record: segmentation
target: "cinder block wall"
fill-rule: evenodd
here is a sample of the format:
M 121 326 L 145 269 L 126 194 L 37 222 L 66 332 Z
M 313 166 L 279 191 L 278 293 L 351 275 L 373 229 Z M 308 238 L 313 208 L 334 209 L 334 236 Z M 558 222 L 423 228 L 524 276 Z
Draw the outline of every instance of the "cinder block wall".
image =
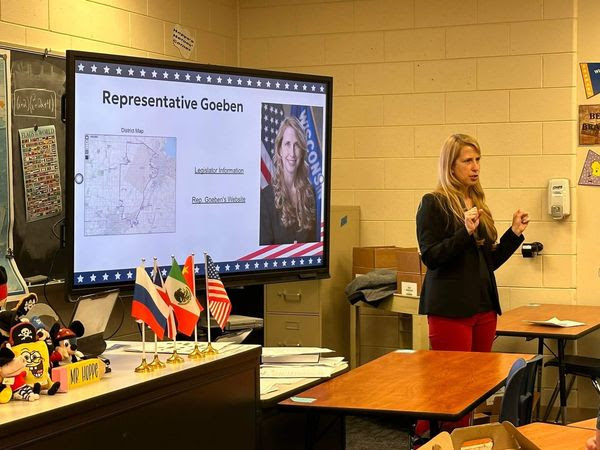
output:
M 172 29 L 174 24 L 179 24 L 188 29 L 197 43 L 189 60 L 213 64 L 236 65 L 238 60 L 237 33 L 237 0 L 19 0 L 0 0 L 0 41 L 5 43 L 63 52 L 67 49 L 74 49 L 164 59 L 182 59 L 178 50 L 172 43 Z
M 63 51 L 68 48 L 161 58 L 181 58 L 170 37 L 173 24 L 179 23 L 191 30 L 197 42 L 191 59 L 200 62 L 334 75 L 333 204 L 357 204 L 361 206 L 361 244 L 415 246 L 414 215 L 421 196 L 435 187 L 437 154 L 445 136 L 456 131 L 475 135 L 483 146 L 482 181 L 500 231 L 509 225 L 512 212 L 519 206 L 528 210 L 533 220 L 526 234 L 527 240 L 544 242 L 543 256 L 526 260 L 516 255 L 497 273 L 503 307 L 508 309 L 532 302 L 599 304 L 598 266 L 600 218 L 596 211 L 600 189 L 575 187 L 587 149 L 577 148 L 576 123 L 577 102 L 594 103 L 583 98 L 576 62 L 600 60 L 596 47 L 600 8 L 595 0 L 75 0 L 0 0 L 0 42 Z M 547 215 L 546 182 L 551 177 L 568 177 L 571 181 L 572 216 L 562 222 L 555 222 Z M 582 395 L 570 398 L 583 407 L 597 407 L 597 399 L 586 384 L 579 383 Z M 593 336 L 578 344 L 580 353 L 595 354 L 600 338 Z M 499 349 L 536 351 L 534 347 L 508 340 L 497 344 Z
M 443 140 L 453 131 L 476 135 L 483 148 L 482 181 L 499 230 L 505 231 L 517 206 L 529 210 L 532 220 L 526 239 L 542 241 L 545 247 L 543 256 L 526 260 L 516 254 L 498 273 L 503 306 L 508 309 L 533 301 L 575 302 L 576 275 L 576 214 L 561 223 L 553 221 L 546 212 L 546 186 L 549 178 L 566 177 L 575 183 L 576 22 L 574 1 L 551 0 L 400 0 L 336 1 L 240 0 L 240 64 L 247 66 L 334 75 L 333 203 L 361 205 L 361 244 L 415 246 L 415 211 L 422 195 L 436 186 L 437 158 Z
M 497 272 L 503 309 L 509 309 L 533 302 L 577 303 L 577 268 L 592 261 L 578 261 L 576 165 L 577 3 L 573 0 L 369 0 L 345 1 L 239 0 L 239 27 L 240 65 L 330 75 L 334 77 L 332 189 L 334 204 L 353 204 L 361 206 L 361 245 L 416 245 L 414 216 L 421 196 L 435 187 L 439 149 L 449 133 L 462 132 L 477 136 L 483 148 L 482 181 L 500 233 L 509 226 L 513 211 L 520 207 L 530 212 L 532 221 L 525 239 L 544 243 L 543 255 L 527 260 L 516 254 Z M 561 222 L 553 221 L 547 213 L 547 180 L 559 177 L 570 178 L 573 215 Z M 497 349 L 536 351 L 536 347 L 519 340 L 499 339 Z M 571 404 L 577 404 L 577 395 L 571 395 Z M 546 377 L 546 386 L 552 385 L 552 377 Z

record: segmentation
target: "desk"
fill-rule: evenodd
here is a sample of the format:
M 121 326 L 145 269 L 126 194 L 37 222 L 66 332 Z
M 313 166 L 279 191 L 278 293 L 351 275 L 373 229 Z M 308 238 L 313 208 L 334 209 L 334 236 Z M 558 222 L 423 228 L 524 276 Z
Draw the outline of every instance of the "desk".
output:
M 595 431 L 587 429 L 546 423 L 537 422 L 518 427 L 519 432 L 529 439 L 540 448 L 544 450 L 580 450 L 585 448 L 585 442 L 591 437 L 595 436 Z
M 277 408 L 277 403 L 287 398 L 332 378 L 302 378 L 293 383 L 277 385 L 277 390 L 260 395 L 259 426 L 259 447 L 263 450 L 278 450 L 282 448 L 303 448 L 299 445 L 304 442 L 304 429 L 309 416 L 302 414 L 290 414 Z M 336 448 L 338 444 L 337 438 L 341 433 L 341 428 L 338 432 L 338 428 L 342 425 L 337 416 L 333 415 L 329 417 L 321 417 L 320 426 L 321 431 L 330 447 Z M 331 377 L 335 377 L 348 371 L 348 363 L 333 373 Z
M 432 351 L 419 350 L 406 352 L 393 352 L 388 354 L 303 392 L 296 396 L 317 399 L 311 403 L 298 403 L 288 399 L 278 403 L 283 408 L 308 412 L 334 412 L 340 414 L 369 414 L 390 415 L 407 419 L 412 426 L 417 419 L 442 420 L 457 420 L 473 409 L 502 386 L 514 361 L 522 357 L 528 359 L 532 355 L 518 354 Z
M 567 340 L 575 340 L 600 328 L 600 307 L 596 306 L 541 304 L 526 305 L 506 312 L 498 318 L 496 333 L 499 336 L 515 336 L 538 339 L 538 353 L 543 355 L 543 342 L 545 338 L 557 339 L 559 369 L 560 405 L 563 425 L 567 422 L 566 413 L 566 407 L 567 403 L 564 358 L 564 350 Z M 532 320 L 547 320 L 554 316 L 564 320 L 571 320 L 586 323 L 582 326 L 563 328 L 531 324 L 526 322 Z M 541 374 L 540 374 L 538 391 L 541 391 Z
M 596 430 L 596 428 L 597 418 L 590 418 L 592 419 L 588 419 L 581 421 L 569 424 L 567 425 L 570 427 L 583 428 L 592 430 Z
M 27 448 L 46 449 L 69 448 L 101 449 L 136 448 L 184 448 L 194 441 L 206 448 L 253 448 L 257 437 L 256 416 L 258 397 L 260 347 L 240 344 L 236 349 L 206 360 L 186 362 L 180 365 L 168 365 L 164 370 L 138 374 L 132 372 L 142 359 L 140 353 L 110 352 L 105 355 L 111 360 L 112 372 L 99 382 L 77 388 L 64 394 L 57 394 L 53 397 L 43 396 L 35 402 L 14 401 L 2 406 L 0 429 L 0 448 Z
M 330 378 L 321 377 L 319 378 L 303 378 L 299 379 L 293 383 L 285 384 L 280 384 L 277 386 L 277 390 L 260 395 L 261 408 L 265 409 L 276 406 L 278 402 L 323 382 L 330 379 Z M 344 363 L 339 369 L 332 373 L 331 378 L 332 378 L 348 371 L 348 363 Z

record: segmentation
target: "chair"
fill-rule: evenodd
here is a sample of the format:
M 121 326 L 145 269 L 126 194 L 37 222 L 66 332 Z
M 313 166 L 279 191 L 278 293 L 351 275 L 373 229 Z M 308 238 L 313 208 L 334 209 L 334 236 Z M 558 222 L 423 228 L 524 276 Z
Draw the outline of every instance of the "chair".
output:
M 565 375 L 572 375 L 566 390 L 568 397 L 577 376 L 589 378 L 597 393 L 600 395 L 600 359 L 596 358 L 573 355 L 568 355 L 564 357 L 565 369 Z M 557 380 L 557 383 L 549 401 L 543 420 L 546 421 L 555 402 L 559 393 L 559 384 Z M 548 367 L 559 367 L 558 357 L 552 359 L 544 364 Z M 556 420 L 558 421 L 558 415 Z
M 526 362 L 521 358 L 514 363 L 509 372 L 505 386 L 505 392 L 503 398 L 499 418 L 499 422 L 508 421 L 517 426 L 525 425 L 531 422 L 534 394 L 534 389 L 536 376 L 543 357 L 542 355 L 538 355 Z

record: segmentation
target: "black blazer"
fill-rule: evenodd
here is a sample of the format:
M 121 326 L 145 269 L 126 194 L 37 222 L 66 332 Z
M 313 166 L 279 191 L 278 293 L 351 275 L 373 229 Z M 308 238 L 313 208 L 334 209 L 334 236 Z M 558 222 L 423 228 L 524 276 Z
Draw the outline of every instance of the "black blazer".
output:
M 416 216 L 417 236 L 423 262 L 428 267 L 420 294 L 419 314 L 435 315 L 460 318 L 472 316 L 478 312 L 482 289 L 480 275 L 478 251 L 474 236 L 469 235 L 463 223 L 457 221 L 442 209 L 439 197 L 430 193 L 423 197 Z M 518 236 L 510 228 L 504 233 L 495 249 L 487 243 L 482 249 L 489 272 L 492 286 L 491 299 L 495 312 L 501 313 L 494 270 L 501 266 L 516 250 L 524 239 L 524 235 Z

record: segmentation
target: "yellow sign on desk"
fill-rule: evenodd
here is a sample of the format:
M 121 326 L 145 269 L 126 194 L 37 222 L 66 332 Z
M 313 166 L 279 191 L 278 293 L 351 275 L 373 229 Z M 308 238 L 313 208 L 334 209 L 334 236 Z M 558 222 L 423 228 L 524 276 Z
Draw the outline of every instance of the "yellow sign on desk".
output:
M 106 366 L 99 358 L 91 358 L 66 365 L 52 368 L 52 380 L 61 382 L 59 392 L 66 392 L 70 389 L 92 383 L 100 380 L 106 371 Z

